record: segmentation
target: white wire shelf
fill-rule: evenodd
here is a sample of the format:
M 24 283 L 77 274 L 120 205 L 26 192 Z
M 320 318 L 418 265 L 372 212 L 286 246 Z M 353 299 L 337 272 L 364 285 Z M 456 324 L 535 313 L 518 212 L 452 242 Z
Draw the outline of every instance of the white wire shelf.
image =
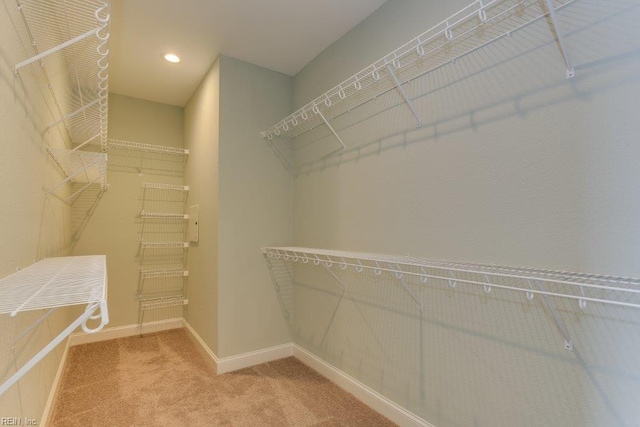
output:
M 106 257 L 103 255 L 90 256 L 47 258 L 0 280 L 0 314 L 10 313 L 13 317 L 21 311 L 25 311 L 82 304 L 100 303 L 106 299 Z
M 580 308 L 585 308 L 588 302 L 599 303 L 628 307 L 640 308 L 640 279 L 554 271 L 429 260 L 404 256 L 394 256 L 292 247 L 269 247 L 261 249 L 266 258 L 316 265 L 325 268 L 353 269 L 358 272 L 366 270 L 372 271 L 377 275 L 387 273 L 398 279 L 405 277 L 417 277 L 423 285 L 429 282 L 445 284 L 452 288 L 459 284 L 463 285 L 480 286 L 487 294 L 493 289 L 510 290 L 525 294 L 528 300 L 532 300 L 535 296 L 567 298 L 577 302 Z
M 174 295 L 176 296 L 153 297 L 139 297 L 141 309 L 141 311 L 179 306 L 188 305 L 188 299 L 181 295 Z
M 189 273 L 187 270 L 154 270 L 152 271 L 141 271 L 141 278 L 144 279 L 164 278 L 181 277 L 188 277 Z
M 520 29 L 544 18 L 549 18 L 554 27 L 552 34 L 557 40 L 567 68 L 567 79 L 574 76 L 573 66 L 564 45 L 561 31 L 557 24 L 556 12 L 577 0 L 477 0 L 450 17 L 347 79 L 261 133 L 264 138 L 284 137 L 295 138 L 321 125 L 325 124 L 345 149 L 345 145 L 331 125 L 329 121 L 391 90 L 398 90 L 416 118 L 419 128 L 422 122 L 403 89 L 403 84 L 440 68 Z
M 100 186 L 102 190 L 107 190 L 107 153 L 102 153 L 78 150 L 70 150 L 62 148 L 47 148 L 47 151 L 63 174 L 65 178 L 47 191 L 47 194 L 53 194 L 58 188 L 67 183 L 75 183 L 84 184 L 81 189 L 62 200 L 67 201 L 77 196 L 90 185 L 96 184 Z
M 185 248 L 189 248 L 189 242 L 145 242 L 140 242 L 140 246 L 144 249 L 148 248 L 149 249 L 166 249 Z
M 140 217 L 144 219 L 168 219 L 185 220 L 189 220 L 189 214 L 176 213 L 152 212 L 141 211 Z
M 146 189 L 162 190 L 181 191 L 189 191 L 189 186 L 178 185 L 159 183 L 142 183 L 141 186 Z
M 23 78 L 28 75 L 41 82 L 50 96 L 45 100 L 57 116 L 49 128 L 62 126 L 72 145 L 82 145 L 98 138 L 104 150 L 107 140 L 108 100 L 109 2 L 105 0 L 23 0 L 15 2 L 16 9 L 9 12 L 14 13 L 21 24 L 15 27 L 29 57 L 15 65 L 15 74 Z
M 155 145 L 137 142 L 123 140 L 109 139 L 109 147 L 126 150 L 147 152 L 152 153 L 179 156 L 186 158 L 189 154 L 189 150 L 175 147 Z
M 13 317 L 22 312 L 37 310 L 48 310 L 43 316 L 19 336 L 14 339 L 14 343 L 20 340 L 41 323 L 58 308 L 79 305 L 86 305 L 85 311 L 72 323 L 11 376 L 7 381 L 0 386 L 0 396 L 6 391 L 79 326 L 87 333 L 98 332 L 109 322 L 107 303 L 106 255 L 96 256 L 87 256 L 47 258 L 0 280 L 0 314 L 9 314 Z M 92 329 L 87 326 L 87 321 L 100 319 L 98 326 Z

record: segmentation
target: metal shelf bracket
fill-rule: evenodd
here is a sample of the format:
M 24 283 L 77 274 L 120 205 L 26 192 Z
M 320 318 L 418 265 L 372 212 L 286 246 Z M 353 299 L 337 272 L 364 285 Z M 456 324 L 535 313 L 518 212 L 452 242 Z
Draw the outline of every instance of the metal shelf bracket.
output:
M 321 111 L 317 105 L 314 105 L 313 110 L 313 112 L 319 116 L 324 122 L 329 129 L 342 146 L 343 147 L 338 150 L 342 150 L 346 149 L 346 146 L 340 137 L 334 129 Z
M 569 79 L 575 77 L 575 70 L 571 59 L 568 50 L 564 41 L 564 37 L 559 25 L 557 17 L 556 10 L 553 4 L 552 0 L 546 0 L 547 6 L 549 10 L 549 15 L 557 36 L 557 40 L 567 68 L 566 73 L 566 78 Z
M 391 66 L 392 65 L 387 65 L 387 69 L 394 82 L 396 87 L 414 116 L 417 121 L 417 128 L 421 128 L 423 124 L 422 120 L 417 113 L 411 101 L 408 97 L 404 89 L 398 79 Z

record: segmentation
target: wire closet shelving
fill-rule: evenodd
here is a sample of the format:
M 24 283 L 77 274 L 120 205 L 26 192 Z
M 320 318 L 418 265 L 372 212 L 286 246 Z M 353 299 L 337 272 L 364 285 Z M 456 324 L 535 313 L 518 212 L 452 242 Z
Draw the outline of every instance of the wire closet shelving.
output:
M 295 247 L 266 247 L 261 250 L 271 269 L 271 260 L 277 260 L 314 265 L 329 270 L 337 268 L 344 270 L 351 269 L 359 273 L 371 271 L 378 276 L 385 274 L 401 283 L 404 289 L 417 305 L 419 310 L 423 310 L 423 303 L 405 280 L 408 276 L 418 279 L 421 284 L 434 286 L 443 285 L 453 289 L 459 285 L 479 287 L 488 295 L 492 290 L 517 291 L 530 301 L 537 296 L 543 299 L 565 339 L 565 349 L 573 350 L 573 343 L 562 320 L 552 304 L 550 297 L 557 297 L 574 301 L 580 309 L 585 309 L 588 303 L 595 303 L 634 308 L 640 308 L 640 279 L 567 272 L 443 261 L 437 261 L 405 256 L 382 255 Z
M 574 77 L 574 68 L 556 16 L 556 12 L 579 0 L 476 0 L 468 6 L 373 63 L 313 100 L 261 133 L 262 137 L 270 141 L 275 137 L 295 138 L 324 124 L 340 144 L 338 151 L 344 150 L 346 145 L 329 121 L 392 90 L 397 90 L 415 118 L 418 128 L 423 122 L 403 88 L 404 84 L 432 72 L 496 41 L 511 36 L 514 32 L 547 17 L 553 26 L 553 32 L 566 66 L 566 78 Z
M 9 314 L 13 317 L 22 312 L 37 310 L 48 310 L 45 314 L 36 322 L 14 339 L 14 345 L 40 324 L 58 308 L 79 305 L 86 305 L 85 312 L 19 369 L 0 387 L 0 396 L 7 390 L 79 326 L 87 333 L 98 332 L 108 323 L 106 256 L 97 254 L 96 256 L 83 256 L 46 258 L 0 280 L 0 314 Z M 97 327 L 91 329 L 87 325 L 88 321 L 100 319 Z
M 187 306 L 186 287 L 189 274 L 185 267 L 186 260 L 185 256 L 190 245 L 189 241 L 145 241 L 146 232 L 145 224 L 162 224 L 166 227 L 186 227 L 185 220 L 189 220 L 189 215 L 184 213 L 188 186 L 162 183 L 145 183 L 140 184 L 143 190 L 143 206 L 139 216 L 142 221 L 142 226 L 140 246 L 140 271 L 137 295 L 139 303 L 139 323 L 141 330 L 145 319 L 145 315 L 148 311 Z M 171 267 L 165 265 L 161 267 L 148 263 L 145 257 L 145 250 L 154 250 L 158 252 L 165 253 L 164 260 L 169 262 Z M 181 237 L 185 237 L 186 228 L 182 228 Z M 144 209 L 151 204 L 153 211 L 148 211 Z M 160 204 L 153 204 L 159 200 Z M 170 233 L 176 238 L 175 233 Z
M 16 78 L 32 78 L 43 88 L 44 100 L 55 118 L 48 127 L 47 132 L 57 128 L 70 149 L 56 148 L 47 149 L 49 154 L 60 169 L 64 177 L 62 181 L 48 190 L 46 194 L 52 194 L 65 183 L 74 182 L 79 179 L 86 185 L 71 196 L 60 198 L 66 202 L 78 195 L 90 184 L 98 184 L 106 190 L 106 154 L 84 152 L 79 149 L 99 140 L 102 151 L 106 151 L 108 111 L 109 2 L 102 0 L 54 0 L 48 1 L 22 0 L 15 3 L 22 25 L 16 30 L 29 57 L 15 65 Z
M 178 156 L 186 158 L 189 154 L 189 150 L 181 148 L 168 146 L 155 145 L 131 141 L 113 139 L 109 139 L 109 147 L 114 148 L 132 151 L 136 151 Z

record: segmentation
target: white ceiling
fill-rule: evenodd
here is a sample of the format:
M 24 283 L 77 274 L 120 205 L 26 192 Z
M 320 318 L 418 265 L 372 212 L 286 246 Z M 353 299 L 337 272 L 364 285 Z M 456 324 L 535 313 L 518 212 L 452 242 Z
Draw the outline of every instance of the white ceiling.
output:
M 338 39 L 383 4 L 385 0 L 111 0 L 110 81 L 110 91 L 120 94 L 183 107 L 191 96 L 217 56 L 223 54 L 293 76 L 323 50 Z M 176 51 L 183 60 L 178 64 L 170 64 L 163 60 L 162 52 Z

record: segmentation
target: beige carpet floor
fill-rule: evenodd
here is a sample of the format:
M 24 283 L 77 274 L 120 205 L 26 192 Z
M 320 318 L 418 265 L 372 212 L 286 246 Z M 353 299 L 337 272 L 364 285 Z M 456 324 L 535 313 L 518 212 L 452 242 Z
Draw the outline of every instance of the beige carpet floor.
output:
M 70 351 L 50 424 L 57 427 L 68 426 L 307 426 L 390 426 L 392 423 L 296 359 L 292 357 L 217 376 L 189 338 L 184 330 L 174 330 L 140 337 L 132 337 L 72 347 Z

